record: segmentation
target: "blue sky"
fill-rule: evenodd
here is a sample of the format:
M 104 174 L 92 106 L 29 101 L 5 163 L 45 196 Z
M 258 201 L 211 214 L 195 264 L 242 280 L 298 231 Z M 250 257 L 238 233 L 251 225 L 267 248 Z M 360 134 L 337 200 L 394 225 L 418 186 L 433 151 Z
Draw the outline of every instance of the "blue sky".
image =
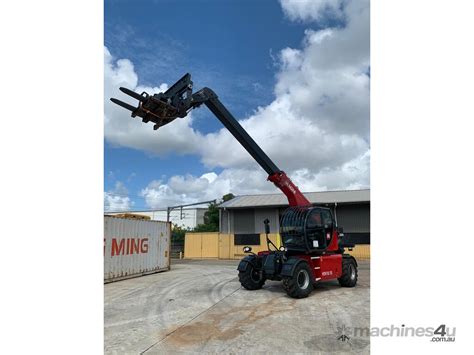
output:
M 300 45 L 305 26 L 285 19 L 279 2 L 267 0 L 259 1 L 237 1 L 233 0 L 217 1 L 144 1 L 105 1 L 105 44 L 113 56 L 131 59 L 143 85 L 156 85 L 163 82 L 171 83 L 187 72 L 191 72 L 196 88 L 208 86 L 214 89 L 236 117 L 243 117 L 262 105 L 268 104 L 273 97 L 275 66 L 271 56 L 284 47 Z M 112 190 L 117 180 L 125 183 L 136 208 L 147 207 L 138 193 L 153 179 L 186 173 L 200 175 L 207 172 L 196 156 L 181 156 L 171 153 L 164 157 L 154 157 L 144 152 L 128 148 L 115 148 L 105 142 L 105 191 Z M 204 133 L 220 129 L 220 123 L 203 108 L 195 111 L 198 117 L 195 127 Z M 169 60 L 161 61 L 163 47 L 169 54 Z
M 326 28 L 343 28 L 347 17 L 330 15 L 326 16 L 291 18 L 277 1 L 263 0 L 259 1 L 213 0 L 191 1 L 142 1 L 114 0 L 105 2 L 105 46 L 114 60 L 125 58 L 131 62 L 140 86 L 156 87 L 163 83 L 171 84 L 187 72 L 192 73 L 195 89 L 205 86 L 213 88 L 232 113 L 239 119 L 247 118 L 255 114 L 257 108 L 269 106 L 276 98 L 275 92 L 282 69 L 282 50 L 289 48 L 301 49 L 308 38 L 307 30 L 316 31 Z M 105 138 L 104 190 L 119 196 L 128 196 L 131 209 L 151 208 L 145 200 L 142 191 L 153 181 L 165 182 L 173 176 L 190 176 L 198 178 L 209 172 L 219 175 L 227 168 L 226 164 L 207 164 L 201 152 L 181 152 L 177 151 L 155 152 Z M 219 131 L 222 125 L 204 107 L 193 111 L 191 128 L 203 135 Z M 166 205 L 166 198 L 161 203 L 155 200 L 154 207 Z M 194 201 L 183 195 L 182 202 Z M 160 140 L 159 130 L 153 139 Z M 237 187 L 234 192 L 241 192 Z M 104 105 L 112 105 L 106 101 Z

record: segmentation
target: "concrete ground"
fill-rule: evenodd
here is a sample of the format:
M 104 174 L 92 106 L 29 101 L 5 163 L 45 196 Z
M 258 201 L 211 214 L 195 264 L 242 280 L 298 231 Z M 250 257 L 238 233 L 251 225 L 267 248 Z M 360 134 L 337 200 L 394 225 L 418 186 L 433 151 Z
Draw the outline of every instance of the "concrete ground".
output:
M 369 354 L 369 337 L 356 337 L 343 331 L 343 327 L 369 327 L 370 311 L 370 270 L 368 262 L 359 261 L 359 280 L 356 288 L 341 288 L 336 281 L 320 283 L 308 298 L 297 300 L 288 297 L 279 282 L 267 281 L 263 289 L 256 291 L 247 291 L 241 287 L 237 277 L 237 261 L 199 260 L 173 260 L 171 271 L 105 284 L 105 353 L 113 354 L 214 353 L 264 352 L 269 353 L 346 353 Z M 351 337 L 344 342 L 339 339 L 343 332 Z

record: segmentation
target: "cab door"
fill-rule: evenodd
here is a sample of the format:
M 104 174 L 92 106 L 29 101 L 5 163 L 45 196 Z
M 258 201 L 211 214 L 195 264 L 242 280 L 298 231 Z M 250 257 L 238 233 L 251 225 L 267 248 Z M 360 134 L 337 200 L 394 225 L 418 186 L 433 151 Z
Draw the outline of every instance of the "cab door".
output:
M 329 245 L 331 241 L 333 234 L 335 226 L 335 224 L 331 211 L 328 209 L 321 209 L 322 221 L 323 225 L 326 244 L 327 245 Z
M 306 234 L 308 245 L 310 249 L 318 249 L 322 250 L 326 249 L 327 245 L 325 237 L 322 209 L 318 207 L 311 209 L 306 220 Z

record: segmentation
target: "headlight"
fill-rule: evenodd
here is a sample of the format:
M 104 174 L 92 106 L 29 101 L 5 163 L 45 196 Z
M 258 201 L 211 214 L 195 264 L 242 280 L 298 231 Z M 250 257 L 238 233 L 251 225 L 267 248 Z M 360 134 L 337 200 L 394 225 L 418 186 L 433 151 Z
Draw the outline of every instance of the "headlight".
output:
M 280 251 L 285 252 L 287 250 L 286 247 L 282 246 L 280 246 L 279 249 Z
M 244 246 L 246 247 L 243 247 L 243 252 L 246 253 L 251 252 L 252 248 L 248 246 Z

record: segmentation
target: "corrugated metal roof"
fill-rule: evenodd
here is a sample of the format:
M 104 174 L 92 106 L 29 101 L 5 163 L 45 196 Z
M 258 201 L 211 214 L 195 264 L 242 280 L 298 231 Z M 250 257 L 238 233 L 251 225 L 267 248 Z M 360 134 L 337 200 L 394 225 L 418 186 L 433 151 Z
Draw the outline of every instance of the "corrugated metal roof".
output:
M 352 190 L 334 191 L 312 192 L 303 193 L 308 200 L 312 203 L 342 203 L 365 202 L 370 201 L 370 189 L 366 189 L 364 190 Z M 236 197 L 219 205 L 219 208 L 232 208 L 255 207 L 282 206 L 288 206 L 288 201 L 286 197 L 282 192 L 278 194 L 246 195 Z

